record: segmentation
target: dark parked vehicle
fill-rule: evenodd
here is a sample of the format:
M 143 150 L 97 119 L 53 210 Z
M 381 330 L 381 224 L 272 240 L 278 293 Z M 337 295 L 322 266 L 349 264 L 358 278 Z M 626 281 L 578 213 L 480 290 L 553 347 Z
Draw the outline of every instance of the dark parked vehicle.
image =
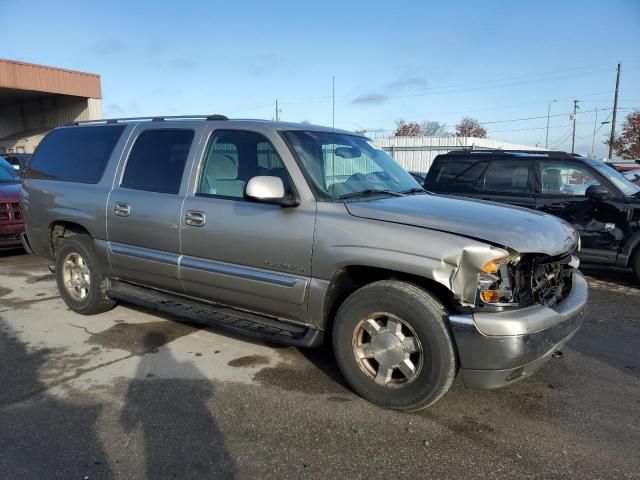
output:
M 24 231 L 24 225 L 21 206 L 21 178 L 12 166 L 0 158 L 0 249 L 13 248 L 21 246 L 21 240 L 20 236 Z
M 422 172 L 410 171 L 408 173 L 417 181 L 422 185 L 425 182 L 427 174 L 426 172 Z
M 626 178 L 637 185 L 640 185 L 640 169 L 634 169 L 636 170 L 631 170 L 624 173 L 625 178 Z
M 574 335 L 583 322 L 589 287 L 577 267 L 578 236 L 574 228 L 561 220 L 532 211 L 427 194 L 407 172 L 363 136 L 319 126 L 251 120 L 233 120 L 217 115 L 198 119 L 111 120 L 55 129 L 41 142 L 23 181 L 27 242 L 35 253 L 54 262 L 59 292 L 69 308 L 88 315 L 110 309 L 116 300 L 131 302 L 247 334 L 304 347 L 331 341 L 338 366 L 353 389 L 376 404 L 403 410 L 415 410 L 430 405 L 447 391 L 459 370 L 468 388 L 499 388 L 531 375 Z
M 582 248 L 579 255 L 583 261 L 632 268 L 636 276 L 640 281 L 640 187 L 632 183 L 619 172 L 599 160 L 560 152 L 520 151 L 457 151 L 437 156 L 429 172 L 424 187 L 432 192 L 506 203 L 538 210 L 562 218 L 575 226 L 580 235 Z
M 6 153 L 4 154 L 0 154 L 0 158 L 4 159 L 7 162 L 16 170 L 20 172 L 24 172 L 27 167 L 32 155 L 23 153 Z

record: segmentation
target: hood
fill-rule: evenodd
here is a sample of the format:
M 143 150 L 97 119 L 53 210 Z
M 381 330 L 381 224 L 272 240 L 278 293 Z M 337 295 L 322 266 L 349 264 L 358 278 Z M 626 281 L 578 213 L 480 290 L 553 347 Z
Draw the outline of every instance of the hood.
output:
M 21 182 L 11 182 L 9 183 L 0 183 L 0 200 L 13 200 L 21 198 Z
M 577 233 L 571 225 L 550 215 L 523 208 L 509 206 L 492 202 L 480 201 L 441 195 L 425 194 L 345 203 L 347 210 L 353 216 L 426 228 L 464 236 L 488 242 L 495 245 L 510 248 L 521 253 L 540 253 L 552 256 L 568 252 L 575 247 L 577 240 Z

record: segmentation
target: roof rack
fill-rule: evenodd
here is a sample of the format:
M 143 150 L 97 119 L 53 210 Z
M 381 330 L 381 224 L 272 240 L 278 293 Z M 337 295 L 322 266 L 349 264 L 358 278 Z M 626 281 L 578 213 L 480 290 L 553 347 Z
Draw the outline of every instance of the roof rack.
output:
M 454 150 L 446 153 L 445 155 L 455 156 L 456 155 L 465 155 L 470 153 L 475 154 L 502 154 L 506 155 L 513 154 L 519 154 L 542 155 L 558 157 L 574 158 L 580 155 L 578 154 L 572 154 L 564 151 L 542 150 L 532 150 L 500 149 L 473 149 L 469 148 L 469 149 Z
M 67 126 L 72 126 L 84 124 L 102 124 L 100 123 L 111 124 L 129 121 L 148 121 L 157 122 L 169 120 L 182 120 L 199 119 L 209 121 L 223 120 L 222 121 L 228 120 L 227 116 L 219 114 L 213 114 L 209 115 L 186 115 L 164 116 L 129 117 L 118 118 L 98 119 L 94 120 L 74 121 L 67 122 L 62 125 Z

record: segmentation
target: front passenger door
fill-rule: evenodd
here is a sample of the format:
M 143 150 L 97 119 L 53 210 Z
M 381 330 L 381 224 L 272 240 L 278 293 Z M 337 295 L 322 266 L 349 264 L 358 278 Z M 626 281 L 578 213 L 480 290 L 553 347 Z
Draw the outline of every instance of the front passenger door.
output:
M 212 133 L 185 201 L 181 226 L 181 251 L 180 274 L 186 293 L 191 296 L 301 322 L 306 322 L 306 299 L 311 277 L 311 260 L 315 219 L 315 202 L 302 200 L 298 207 L 284 208 L 278 205 L 249 201 L 244 195 L 247 182 L 254 176 L 276 176 L 282 179 L 286 189 L 291 190 L 293 185 L 280 156 L 267 137 L 257 132 L 229 130 L 217 130 Z
M 589 186 L 605 186 L 597 174 L 584 166 L 575 163 L 549 160 L 539 162 L 539 179 L 540 191 L 536 196 L 537 209 L 558 217 L 574 225 L 580 235 L 582 248 L 581 259 L 603 263 L 611 263 L 615 261 L 619 245 L 625 235 L 620 227 L 625 225 L 626 220 L 619 208 L 612 207 L 609 202 L 586 197 L 586 191 Z

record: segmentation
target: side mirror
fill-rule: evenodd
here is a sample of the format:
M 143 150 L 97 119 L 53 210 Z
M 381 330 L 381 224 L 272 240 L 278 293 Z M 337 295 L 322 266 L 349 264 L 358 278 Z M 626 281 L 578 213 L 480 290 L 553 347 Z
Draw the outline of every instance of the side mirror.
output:
M 592 185 L 587 188 L 585 192 L 585 196 L 597 200 L 605 200 L 610 199 L 612 195 L 606 187 L 599 185 Z
M 246 197 L 257 202 L 274 204 L 279 205 L 284 207 L 297 206 L 299 202 L 295 199 L 289 198 L 286 196 L 284 184 L 281 178 L 273 176 L 257 176 L 250 179 L 246 187 L 245 193 Z

